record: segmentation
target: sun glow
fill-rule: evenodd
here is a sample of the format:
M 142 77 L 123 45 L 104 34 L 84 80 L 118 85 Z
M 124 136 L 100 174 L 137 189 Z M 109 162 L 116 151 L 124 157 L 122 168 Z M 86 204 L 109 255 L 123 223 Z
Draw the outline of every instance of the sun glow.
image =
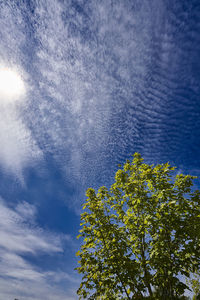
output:
M 25 88 L 24 83 L 19 74 L 16 72 L 10 69 L 6 69 L 0 68 L 0 102 L 3 101 L 10 102 L 14 102 L 21 99 L 22 97 L 25 93 Z

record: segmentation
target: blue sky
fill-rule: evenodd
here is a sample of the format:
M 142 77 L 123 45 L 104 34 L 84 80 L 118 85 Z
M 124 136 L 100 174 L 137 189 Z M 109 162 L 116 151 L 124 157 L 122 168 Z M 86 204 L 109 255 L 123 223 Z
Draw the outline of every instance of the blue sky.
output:
M 198 0 L 151 0 L 112 1 L 108 0 L 41 0 L 35 1 L 17 0 L 0 1 L 0 71 L 7 69 L 16 74 L 23 85 L 23 91 L 18 95 L 6 96 L 0 88 L 0 267 L 0 298 L 11 300 L 15 298 L 22 300 L 76 299 L 76 290 L 79 284 L 79 278 L 74 269 L 77 262 L 75 254 L 79 246 L 76 236 L 79 229 L 79 217 L 81 206 L 85 198 L 84 193 L 87 188 L 111 184 L 118 164 L 124 162 L 136 151 L 140 152 L 147 163 L 169 162 L 177 167 L 177 171 L 200 176 L 200 36 L 200 4 Z M 14 87 L 10 86 L 8 93 Z M 0 76 L 0 82 L 4 77 Z

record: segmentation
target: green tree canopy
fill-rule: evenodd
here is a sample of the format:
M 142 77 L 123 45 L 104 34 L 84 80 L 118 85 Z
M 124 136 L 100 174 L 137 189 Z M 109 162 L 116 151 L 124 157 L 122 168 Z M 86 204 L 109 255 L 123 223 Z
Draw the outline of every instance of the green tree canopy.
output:
M 81 284 L 77 292 L 80 298 L 95 299 L 142 299 L 147 296 L 151 299 L 175 299 L 181 296 L 188 287 L 183 279 L 198 271 L 200 264 L 200 194 L 198 190 L 192 190 L 194 176 L 180 174 L 176 175 L 175 168 L 167 164 L 149 165 L 144 163 L 140 154 L 135 153 L 132 162 L 128 161 L 116 173 L 114 183 L 109 190 L 103 186 L 96 193 L 94 189 L 89 188 L 86 193 L 87 199 L 83 206 L 84 211 L 81 215 L 82 224 L 79 237 L 83 238 L 81 249 L 77 254 L 80 258 L 78 272 L 83 275 Z

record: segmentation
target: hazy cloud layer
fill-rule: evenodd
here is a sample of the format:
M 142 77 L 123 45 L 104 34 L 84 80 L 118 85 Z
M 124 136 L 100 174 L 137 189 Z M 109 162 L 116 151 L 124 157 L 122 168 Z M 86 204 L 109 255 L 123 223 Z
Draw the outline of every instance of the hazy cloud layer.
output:
M 14 106 L 10 105 L 0 106 L 0 139 L 1 143 L 0 152 L 0 162 L 5 171 L 14 173 L 19 179 L 23 180 L 23 169 L 34 164 L 36 162 L 42 158 L 42 153 L 38 147 L 32 136 L 30 131 L 27 127 L 22 121 L 19 114 L 18 109 Z

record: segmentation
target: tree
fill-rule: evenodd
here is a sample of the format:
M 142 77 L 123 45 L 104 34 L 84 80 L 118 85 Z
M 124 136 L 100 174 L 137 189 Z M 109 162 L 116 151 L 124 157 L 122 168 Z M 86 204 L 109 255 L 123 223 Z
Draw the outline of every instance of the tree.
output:
M 77 254 L 80 258 L 78 272 L 83 274 L 82 281 L 77 292 L 80 298 L 95 299 L 142 299 L 146 297 L 150 299 L 178 299 L 188 287 L 182 277 L 189 277 L 191 273 L 195 273 L 199 269 L 200 261 L 200 195 L 198 190 L 192 191 L 194 176 L 179 174 L 175 176 L 175 168 L 170 166 L 169 163 L 154 165 L 145 164 L 140 154 L 135 153 L 132 162 L 128 161 L 116 172 L 115 181 L 111 188 L 101 187 L 96 194 L 94 189 L 89 188 L 86 193 L 87 198 L 83 208 L 84 212 L 81 214 L 82 226 L 79 237 L 84 238 L 81 249 Z
M 198 270 L 198 272 L 194 274 L 192 274 L 192 278 L 186 280 L 188 281 L 185 282 L 191 286 L 191 290 L 192 290 L 194 294 L 192 300 L 200 300 L 200 270 Z

